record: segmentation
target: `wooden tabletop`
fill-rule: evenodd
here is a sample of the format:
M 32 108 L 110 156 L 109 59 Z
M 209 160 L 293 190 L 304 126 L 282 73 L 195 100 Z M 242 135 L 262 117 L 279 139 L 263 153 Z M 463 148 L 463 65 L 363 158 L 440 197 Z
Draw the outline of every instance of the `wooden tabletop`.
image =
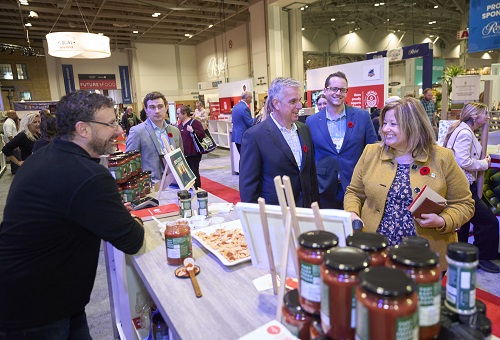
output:
M 133 256 L 131 261 L 176 339 L 184 340 L 209 338 L 214 339 L 236 339 L 272 320 L 275 316 L 277 303 L 277 297 L 273 295 L 272 289 L 262 292 L 258 292 L 251 281 L 264 275 L 266 271 L 253 268 L 250 261 L 234 266 L 226 267 L 213 255 L 193 240 L 193 256 L 195 263 L 202 269 L 197 277 L 203 295 L 200 299 L 196 297 L 190 280 L 175 278 L 174 271 L 178 266 L 167 265 L 165 244 L 157 230 L 156 222 L 145 222 L 147 249 L 145 254 Z M 226 222 L 239 218 L 234 210 L 228 213 L 213 215 L 225 217 Z M 216 197 L 209 195 L 209 202 L 224 202 Z M 175 216 L 164 220 L 176 220 Z

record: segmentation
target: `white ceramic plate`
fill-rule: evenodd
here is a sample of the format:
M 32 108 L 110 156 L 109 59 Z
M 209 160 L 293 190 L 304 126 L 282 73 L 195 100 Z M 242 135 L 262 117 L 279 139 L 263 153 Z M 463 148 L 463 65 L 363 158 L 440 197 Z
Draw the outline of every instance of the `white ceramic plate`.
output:
M 208 234 L 215 232 L 215 230 L 221 228 L 225 228 L 229 230 L 232 229 L 242 229 L 240 220 L 236 220 L 234 221 L 228 222 L 199 229 L 193 230 L 192 233 L 192 238 L 194 239 L 206 249 L 216 256 L 220 260 L 223 265 L 228 266 L 233 266 L 251 260 L 251 256 L 231 262 L 230 262 L 217 250 L 212 248 L 211 246 L 204 242 L 201 238 L 195 234 L 202 231 Z

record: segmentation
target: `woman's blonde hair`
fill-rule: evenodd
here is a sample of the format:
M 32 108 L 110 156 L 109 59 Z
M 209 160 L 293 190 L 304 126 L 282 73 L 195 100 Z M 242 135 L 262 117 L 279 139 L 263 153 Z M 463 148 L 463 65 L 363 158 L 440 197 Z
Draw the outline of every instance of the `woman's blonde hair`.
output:
M 31 132 L 28 127 L 29 124 L 33 123 L 36 117 L 40 118 L 40 114 L 38 113 L 32 113 L 27 115 L 21 119 L 20 128 L 18 133 L 24 131 L 29 140 L 35 141 L 40 137 L 38 136 L 34 136 Z
M 456 122 L 449 127 L 448 132 L 443 142 L 443 146 L 446 146 L 451 136 L 455 130 L 459 125 L 462 122 L 468 123 L 472 122 L 472 125 L 476 119 L 482 114 L 487 114 L 488 110 L 488 106 L 485 104 L 477 102 L 470 102 L 465 104 L 460 114 L 459 122 Z
M 387 112 L 393 109 L 395 118 L 398 124 L 405 143 L 406 143 L 407 149 L 414 157 L 421 154 L 429 154 L 433 144 L 436 144 L 435 134 L 424 108 L 420 101 L 411 97 L 405 97 L 405 98 L 393 101 L 387 104 L 382 110 L 380 117 L 380 126 L 383 127 L 384 120 Z M 382 133 L 382 138 L 381 145 L 388 150 L 389 146 L 385 144 L 385 137 Z

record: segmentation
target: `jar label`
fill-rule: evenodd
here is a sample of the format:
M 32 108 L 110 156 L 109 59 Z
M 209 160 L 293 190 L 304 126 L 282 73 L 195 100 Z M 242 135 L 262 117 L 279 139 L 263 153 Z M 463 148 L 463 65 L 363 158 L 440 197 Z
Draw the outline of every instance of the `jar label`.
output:
M 436 282 L 431 284 L 418 284 L 419 310 L 419 323 L 421 327 L 436 325 L 440 319 L 441 295 L 441 286 L 440 282 Z
M 173 259 L 185 258 L 191 256 L 191 234 L 185 236 L 174 238 L 166 238 L 167 257 Z
M 282 318 L 281 322 L 294 336 L 298 337 L 299 335 L 299 327 L 291 324 L 287 322 L 285 317 L 283 315 Z
M 115 180 L 119 180 L 123 179 L 123 169 L 119 166 L 115 167 L 110 167 L 109 170 L 111 173 L 111 174 Z
M 321 285 L 320 270 L 320 266 L 311 264 L 301 261 L 300 266 L 300 295 L 304 298 L 310 301 L 315 302 L 321 302 Z
M 355 335 L 356 340 L 369 340 L 369 335 L 370 331 L 369 327 L 369 323 L 368 308 L 364 306 L 362 302 L 361 301 L 357 301 L 356 306 L 356 337 Z
M 325 333 L 328 333 L 331 327 L 330 322 L 330 291 L 329 287 L 326 283 L 322 281 L 321 288 L 321 304 L 320 308 L 321 324 L 322 328 Z
M 396 319 L 396 330 L 395 339 L 402 340 L 418 340 L 419 336 L 418 311 L 409 316 Z
M 122 192 L 122 199 L 124 203 L 131 202 L 135 201 L 134 200 L 136 195 L 135 190 L 131 189 L 123 189 Z
M 446 288 L 446 305 L 451 309 L 460 312 L 464 312 L 468 313 L 473 311 L 475 309 L 476 291 L 475 293 L 476 269 L 474 268 L 463 268 L 450 264 L 448 267 L 448 276 Z
M 181 206 L 180 209 L 181 217 L 186 218 L 192 217 L 191 202 L 191 200 L 189 199 L 184 199 L 180 201 Z
M 351 290 L 351 328 L 354 329 L 356 328 L 356 308 L 357 304 L 356 295 L 356 286 L 353 286 Z

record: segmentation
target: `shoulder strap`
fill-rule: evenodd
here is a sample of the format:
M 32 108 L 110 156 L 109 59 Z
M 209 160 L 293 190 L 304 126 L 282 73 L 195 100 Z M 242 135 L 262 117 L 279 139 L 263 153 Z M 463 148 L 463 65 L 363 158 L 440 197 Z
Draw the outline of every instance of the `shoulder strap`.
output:
M 455 143 L 457 138 L 458 138 L 458 136 L 462 131 L 466 131 L 470 132 L 471 131 L 465 128 L 463 128 L 459 130 L 456 135 L 452 145 L 451 144 L 451 148 L 450 146 L 449 149 L 453 149 Z M 473 134 L 472 136 L 474 137 Z M 471 146 L 472 148 L 472 145 Z

